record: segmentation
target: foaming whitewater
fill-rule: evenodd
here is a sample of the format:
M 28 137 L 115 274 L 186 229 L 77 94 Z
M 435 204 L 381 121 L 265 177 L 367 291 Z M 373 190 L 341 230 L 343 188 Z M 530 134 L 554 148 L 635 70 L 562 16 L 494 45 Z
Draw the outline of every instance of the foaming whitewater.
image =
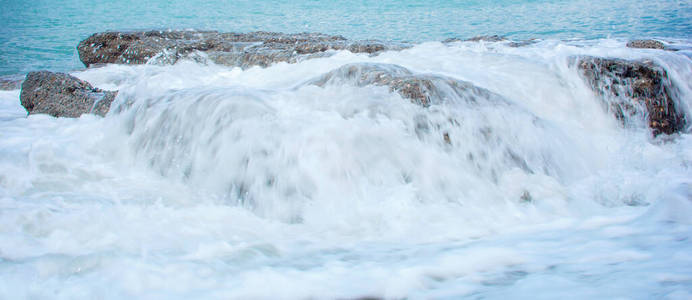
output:
M 692 64 L 689 50 L 667 51 L 628 49 L 620 40 L 546 41 L 519 48 L 500 42 L 425 43 L 406 50 L 371 56 L 341 51 L 327 57 L 244 70 L 205 63 L 203 58 L 171 65 L 109 66 L 72 73 L 100 88 L 120 91 L 107 117 L 86 115 L 74 120 L 33 114 L 27 118 L 18 100 L 19 91 L 0 92 L 0 294 L 4 298 L 205 298 L 240 299 L 461 298 L 660 298 L 683 299 L 692 297 L 692 170 L 692 139 L 688 132 L 652 137 L 643 114 L 634 115 L 623 124 L 608 109 L 608 104 L 586 85 L 572 61 L 579 55 L 651 60 L 662 66 L 678 88 L 677 106 L 689 117 L 692 110 Z M 424 103 L 406 97 L 408 79 L 424 77 L 433 96 Z

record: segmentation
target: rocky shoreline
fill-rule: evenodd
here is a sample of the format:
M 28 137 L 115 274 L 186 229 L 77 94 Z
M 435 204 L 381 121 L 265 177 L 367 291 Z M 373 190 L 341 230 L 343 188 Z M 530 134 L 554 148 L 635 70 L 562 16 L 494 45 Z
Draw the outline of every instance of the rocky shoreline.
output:
M 308 33 L 290 34 L 270 32 L 234 33 L 221 33 L 214 31 L 148 31 L 146 32 L 112 32 L 96 33 L 79 43 L 77 47 L 80 59 L 87 67 L 94 64 L 118 63 L 123 64 L 143 64 L 148 62 L 171 64 L 182 58 L 201 59 L 201 56 L 216 64 L 245 68 L 256 66 L 266 67 L 274 63 L 283 62 L 293 63 L 307 59 L 332 55 L 331 50 L 346 50 L 356 53 L 365 53 L 373 55 L 384 51 L 399 50 L 412 47 L 413 44 L 385 42 L 372 40 L 360 41 L 351 41 L 341 36 L 335 36 L 316 33 Z
M 97 33 L 80 42 L 77 47 L 80 60 L 88 67 L 105 64 L 173 64 L 181 59 L 189 59 L 212 62 L 216 64 L 244 68 L 256 66 L 266 67 L 279 62 L 294 63 L 313 58 L 330 56 L 339 50 L 376 55 L 385 51 L 397 51 L 409 48 L 414 44 L 387 42 L 373 40 L 351 41 L 341 36 L 312 33 L 289 34 L 268 32 L 234 33 L 221 33 L 214 31 L 147 31 L 143 32 L 109 32 Z M 621 121 L 637 113 L 645 114 L 653 135 L 672 134 L 685 129 L 687 124 L 686 117 L 676 105 L 677 89 L 663 68 L 650 61 L 634 61 L 586 56 L 573 58 L 572 62 L 584 80 L 603 100 L 610 111 Z M 21 84 L 20 101 L 29 114 L 44 113 L 57 117 L 78 117 L 86 112 L 104 116 L 108 111 L 118 91 L 103 91 L 93 87 L 88 83 L 67 74 L 42 71 L 29 73 L 25 78 L 0 78 L 0 89 L 16 89 Z M 437 91 L 441 88 L 454 91 L 458 95 L 493 94 L 469 83 L 445 77 L 415 74 L 401 67 L 370 64 L 345 65 L 311 82 L 319 87 L 336 78 L 360 86 L 369 85 L 388 86 L 390 90 L 415 103 L 425 106 L 444 100 Z M 636 40 L 628 42 L 626 47 L 662 50 L 669 50 L 661 41 L 649 40 Z M 508 40 L 500 36 L 480 36 L 464 40 L 453 38 L 442 42 L 447 43 L 462 41 L 489 42 L 503 42 Z M 520 47 L 534 43 L 530 40 L 523 42 L 510 42 L 511 47 Z

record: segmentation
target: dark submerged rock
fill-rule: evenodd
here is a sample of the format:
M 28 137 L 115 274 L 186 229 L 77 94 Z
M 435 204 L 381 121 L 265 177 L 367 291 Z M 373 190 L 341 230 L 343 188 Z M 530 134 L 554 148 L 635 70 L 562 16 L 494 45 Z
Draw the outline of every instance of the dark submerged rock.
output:
M 88 67 L 94 64 L 112 63 L 123 64 L 143 64 L 152 60 L 159 63 L 171 64 L 182 58 L 194 58 L 201 52 L 211 61 L 218 64 L 245 68 L 253 66 L 265 67 L 278 62 L 286 62 L 293 63 L 305 59 L 328 56 L 328 50 L 348 50 L 355 53 L 375 54 L 382 51 L 403 49 L 412 46 L 405 43 L 388 43 L 377 41 L 350 41 L 341 36 L 336 36 L 314 33 L 289 34 L 268 32 L 234 33 L 221 33 L 214 31 L 150 31 L 146 32 L 110 32 L 96 33 L 79 43 L 77 47 L 81 61 Z
M 631 118 L 642 117 L 646 118 L 654 136 L 664 133 L 671 134 L 684 130 L 687 122 L 683 112 L 677 108 L 674 100 L 678 95 L 678 90 L 669 79 L 666 71 L 661 67 L 650 61 L 631 61 L 618 59 L 591 57 L 580 57 L 575 60 L 579 70 L 591 88 L 601 96 L 618 119 L 625 123 Z
M 664 44 L 662 42 L 648 39 L 649 40 L 635 40 L 629 41 L 626 45 L 627 47 L 632 48 L 653 49 L 664 49 L 666 48 Z
M 413 103 L 425 106 L 450 101 L 463 101 L 467 103 L 491 102 L 498 103 L 506 103 L 504 98 L 485 89 L 475 86 L 471 83 L 444 76 L 428 74 L 415 74 L 402 66 L 388 64 L 364 63 L 346 64 L 309 82 L 318 86 L 324 86 L 328 84 L 341 84 L 345 83 L 360 86 L 372 85 L 389 87 L 389 91 L 396 92 Z
M 104 91 L 93 87 L 88 83 L 68 74 L 62 73 L 56 73 L 45 71 L 30 72 L 22 84 L 22 88 L 20 98 L 21 103 L 25 108 L 29 114 L 35 114 L 44 113 L 56 117 L 78 117 L 85 113 L 91 113 L 103 116 L 107 113 L 113 100 L 117 94 L 117 91 Z

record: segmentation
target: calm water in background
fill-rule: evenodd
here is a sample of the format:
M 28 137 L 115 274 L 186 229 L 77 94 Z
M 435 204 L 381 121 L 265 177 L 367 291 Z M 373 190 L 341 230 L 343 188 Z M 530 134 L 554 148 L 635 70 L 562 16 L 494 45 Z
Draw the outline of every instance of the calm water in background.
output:
M 468 1 L 413 0 L 401 1 L 311 1 L 307 0 L 255 1 L 135 1 L 131 0 L 98 2 L 81 0 L 50 1 L 1 0 L 0 5 L 0 74 L 12 74 L 44 69 L 64 71 L 82 68 L 75 51 L 78 42 L 93 33 L 106 30 L 177 29 L 205 29 L 242 32 L 259 30 L 289 32 L 319 32 L 342 35 L 348 38 L 420 41 L 440 40 L 451 37 L 466 37 L 489 34 L 504 35 L 513 39 L 540 38 L 571 39 L 617 37 L 628 38 L 633 37 L 690 38 L 692 34 L 692 2 L 660 0 L 641 1 L 627 0 L 606 1 L 594 0 L 556 0 L 492 1 L 488 0 Z

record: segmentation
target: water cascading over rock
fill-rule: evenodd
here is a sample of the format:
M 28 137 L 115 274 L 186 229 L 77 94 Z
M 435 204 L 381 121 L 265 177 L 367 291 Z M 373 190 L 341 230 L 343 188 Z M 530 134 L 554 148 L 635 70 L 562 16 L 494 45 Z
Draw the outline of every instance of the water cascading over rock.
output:
M 475 103 L 481 101 L 487 101 L 499 103 L 505 101 L 502 97 L 487 90 L 477 87 L 470 83 L 449 77 L 429 74 L 415 74 L 402 66 L 387 64 L 363 63 L 345 65 L 309 82 L 320 87 L 329 84 L 341 84 L 345 83 L 360 86 L 372 85 L 389 87 L 390 91 L 399 93 L 403 98 L 408 99 L 412 102 L 426 107 L 432 104 L 438 104 L 444 102 L 461 100 L 468 103 Z
M 686 117 L 676 103 L 679 91 L 669 78 L 665 69 L 649 60 L 639 61 L 632 61 L 620 59 L 592 57 L 577 57 L 574 61 L 586 82 L 600 97 L 617 118 L 626 125 L 633 119 L 645 119 L 654 136 L 661 134 L 672 134 L 684 130 L 687 124 Z
M 137 64 L 152 62 L 171 64 L 182 58 L 209 60 L 218 64 L 247 68 L 253 66 L 266 67 L 277 62 L 295 63 L 305 59 L 332 55 L 329 50 L 346 50 L 356 53 L 376 54 L 387 50 L 402 50 L 411 44 L 373 41 L 350 41 L 342 37 L 316 33 L 289 34 L 266 32 L 236 33 L 221 33 L 214 31 L 148 31 L 144 32 L 111 32 L 97 33 L 79 43 L 77 48 L 81 59 L 87 66 L 106 63 Z M 619 59 L 583 56 L 572 58 L 572 62 L 589 85 L 600 97 L 617 118 L 627 126 L 640 120 L 645 120 L 654 135 L 675 133 L 686 129 L 687 122 L 683 111 L 675 105 L 679 91 L 668 77 L 666 70 L 651 61 L 631 61 Z M 414 74 L 401 66 L 382 64 L 362 63 L 345 65 L 309 82 L 314 85 L 323 86 L 328 83 L 342 82 L 360 86 L 372 85 L 384 86 L 417 104 L 427 107 L 437 101 L 462 100 L 471 103 L 479 100 L 505 102 L 502 97 L 466 82 L 443 76 L 428 74 Z M 62 79 L 69 75 L 56 75 L 60 80 L 36 78 L 51 78 L 46 72 L 28 82 L 22 96 L 22 102 L 30 113 L 48 113 L 55 116 L 74 117 L 93 110 L 86 103 L 99 103 L 93 112 L 102 115 L 106 113 L 114 96 L 113 92 L 104 92 L 93 88 L 85 82 Z M 658 43 L 644 40 L 631 42 L 630 47 L 660 48 Z M 50 101 L 38 101 L 31 97 L 32 93 Z M 102 95 L 105 101 L 89 101 Z M 469 41 L 484 40 L 489 38 L 481 37 Z M 43 90 L 35 88 L 44 85 L 49 86 Z M 493 35 L 491 41 L 502 40 Z
M 547 136 L 550 126 L 529 111 L 502 96 L 468 82 L 451 77 L 435 74 L 417 73 L 398 65 L 375 63 L 355 63 L 342 66 L 307 82 L 307 84 L 323 87 L 330 86 L 351 85 L 359 87 L 376 86 L 387 87 L 390 92 L 396 93 L 404 99 L 428 109 L 416 117 L 416 132 L 419 137 L 437 133 L 437 139 L 451 148 L 458 148 L 463 155 L 481 174 L 487 175 L 490 180 L 497 180 L 497 176 L 508 169 L 517 168 L 529 174 L 538 173 L 554 174 L 561 172 L 553 167 L 558 165 L 546 153 L 550 151 L 537 144 L 518 150 L 517 145 L 529 145 L 533 144 L 522 140 L 526 137 L 519 128 L 534 128 Z M 507 127 L 505 122 L 519 122 L 523 126 Z

